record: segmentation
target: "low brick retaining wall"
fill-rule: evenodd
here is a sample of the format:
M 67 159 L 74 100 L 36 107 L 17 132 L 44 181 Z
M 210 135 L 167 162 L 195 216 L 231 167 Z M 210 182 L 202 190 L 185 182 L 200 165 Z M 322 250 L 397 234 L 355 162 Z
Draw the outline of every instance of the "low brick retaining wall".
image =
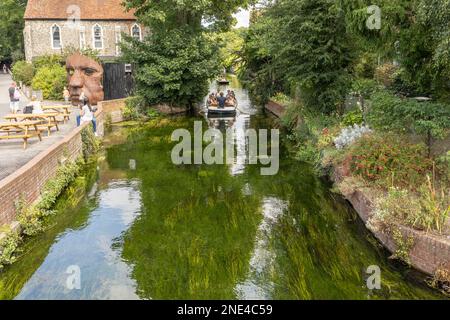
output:
M 54 144 L 49 148 L 42 152 L 12 174 L 0 181 L 0 226 L 13 222 L 16 218 L 16 202 L 22 198 L 26 203 L 31 204 L 35 202 L 39 199 L 41 191 L 47 181 L 54 177 L 60 164 L 66 161 L 75 161 L 78 157 L 82 155 L 82 144 L 81 131 L 90 123 L 84 123 L 83 125 L 75 129 L 62 140 Z M 100 136 L 103 136 L 106 118 L 110 116 L 110 121 L 114 123 L 122 121 L 122 110 L 125 104 L 125 99 L 106 101 L 99 103 L 96 115 L 98 127 L 97 131 Z
M 414 238 L 414 244 L 410 252 L 410 258 L 411 264 L 414 268 L 423 272 L 429 275 L 434 275 L 437 270 L 448 270 L 450 273 L 450 238 L 442 236 L 435 235 L 421 231 L 406 226 L 398 225 L 397 226 L 405 238 L 410 237 Z M 362 220 L 366 223 L 372 217 L 374 209 L 374 205 L 368 194 L 371 190 L 357 189 L 350 194 L 344 194 L 345 198 L 351 203 Z M 371 230 L 375 237 L 392 253 L 397 250 L 397 246 L 391 235 L 381 231 Z M 340 167 L 334 169 L 333 179 L 336 183 L 342 181 L 345 177 L 345 169 Z

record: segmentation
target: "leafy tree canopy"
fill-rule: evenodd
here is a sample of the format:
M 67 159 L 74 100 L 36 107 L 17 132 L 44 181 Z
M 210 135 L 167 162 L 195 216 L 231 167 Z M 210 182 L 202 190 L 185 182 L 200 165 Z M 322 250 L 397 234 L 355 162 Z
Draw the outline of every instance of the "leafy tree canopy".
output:
M 7 59 L 20 60 L 23 56 L 23 28 L 24 26 L 23 17 L 27 2 L 27 0 L 0 0 L 0 60 Z
M 123 49 L 125 59 L 136 64 L 136 81 L 138 93 L 144 97 L 149 104 L 167 103 L 171 105 L 191 108 L 207 93 L 209 81 L 212 77 L 216 76 L 219 70 L 217 41 L 211 36 L 210 31 L 226 31 L 234 21 L 233 15 L 241 6 L 247 6 L 249 0 L 232 0 L 228 1 L 210 0 L 165 0 L 157 1 L 135 0 L 126 0 L 125 4 L 128 9 L 135 9 L 138 19 L 152 32 L 142 43 L 127 36 L 127 42 Z

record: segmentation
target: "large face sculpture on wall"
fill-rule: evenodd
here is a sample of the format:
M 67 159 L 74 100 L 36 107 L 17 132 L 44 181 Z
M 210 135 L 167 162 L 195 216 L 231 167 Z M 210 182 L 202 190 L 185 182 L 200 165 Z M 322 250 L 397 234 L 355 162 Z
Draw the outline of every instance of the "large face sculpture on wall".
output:
M 97 105 L 98 102 L 104 100 L 104 93 L 102 84 L 103 74 L 103 67 L 96 61 L 89 57 L 77 53 L 67 57 L 66 66 L 68 77 L 68 87 L 71 99 L 73 105 L 79 105 L 80 96 L 84 91 L 84 95 L 89 99 L 91 105 Z

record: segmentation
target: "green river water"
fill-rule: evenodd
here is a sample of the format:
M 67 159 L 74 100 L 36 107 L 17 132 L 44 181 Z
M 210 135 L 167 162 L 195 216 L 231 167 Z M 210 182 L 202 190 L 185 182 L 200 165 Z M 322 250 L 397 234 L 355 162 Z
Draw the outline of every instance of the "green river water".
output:
M 61 198 L 57 206 L 58 214 L 50 219 L 49 228 L 45 233 L 27 242 L 18 261 L 0 273 L 0 299 L 400 299 L 443 298 L 427 287 L 416 273 L 392 262 L 369 233 L 346 202 L 330 191 L 330 184 L 316 177 L 311 167 L 291 159 L 286 152 L 282 152 L 279 173 L 274 176 L 261 176 L 259 165 L 248 165 L 238 157 L 234 165 L 173 165 L 170 156 L 174 143 L 169 140 L 173 130 L 179 128 L 193 129 L 193 118 L 182 117 L 152 121 L 144 126 L 133 125 L 116 127 L 106 137 L 104 151 L 96 163 L 87 167 L 85 176 L 78 179 Z M 220 122 L 215 125 L 241 128 L 271 128 L 271 120 L 257 111 L 249 100 L 245 90 L 236 89 L 242 112 L 233 123 Z M 366 269 L 374 264 L 381 268 L 381 290 L 368 290 Z M 71 265 L 80 269 L 80 289 L 70 290 L 67 284 Z M 237 143 L 237 148 L 247 148 L 245 139 Z

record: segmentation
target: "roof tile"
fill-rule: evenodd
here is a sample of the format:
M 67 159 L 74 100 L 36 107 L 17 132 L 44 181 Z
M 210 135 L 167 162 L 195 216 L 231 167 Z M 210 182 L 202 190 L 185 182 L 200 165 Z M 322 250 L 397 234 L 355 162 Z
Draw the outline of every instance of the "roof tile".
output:
M 135 20 L 134 11 L 126 12 L 124 7 L 122 4 L 123 0 L 28 0 L 28 2 L 24 17 L 26 19 L 67 19 L 74 15 L 74 11 L 70 10 L 70 6 L 78 6 L 80 9 L 81 20 Z

